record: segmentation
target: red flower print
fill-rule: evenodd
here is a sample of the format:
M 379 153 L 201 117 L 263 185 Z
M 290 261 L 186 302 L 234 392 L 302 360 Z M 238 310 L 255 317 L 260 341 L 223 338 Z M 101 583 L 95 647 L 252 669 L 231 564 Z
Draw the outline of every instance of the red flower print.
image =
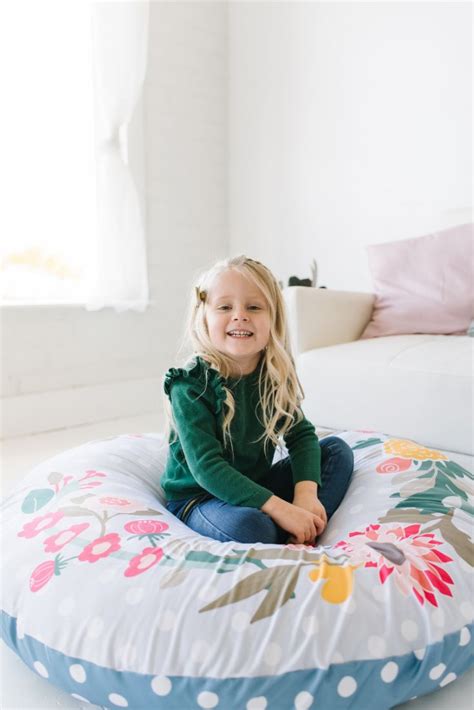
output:
M 402 472 L 410 468 L 412 464 L 412 460 L 404 458 L 396 457 L 387 460 L 378 465 L 376 468 L 377 473 L 395 473 Z
M 163 532 L 169 528 L 168 524 L 152 520 L 139 520 L 137 521 L 132 521 L 124 525 L 126 531 L 136 533 L 128 538 L 129 540 L 137 536 L 140 540 L 147 537 L 150 543 L 154 547 L 156 548 L 155 541 L 164 538 L 170 534 Z
M 433 606 L 438 607 L 436 592 L 452 598 L 452 592 L 448 585 L 453 585 L 454 581 L 442 565 L 453 560 L 435 547 L 443 543 L 435 538 L 434 533 L 419 533 L 421 524 L 412 524 L 406 526 L 370 525 L 363 531 L 356 531 L 349 533 L 349 541 L 342 540 L 334 546 L 345 550 L 352 565 L 378 568 L 380 581 L 383 585 L 388 577 L 392 575 L 396 586 L 406 597 L 411 591 L 422 606 L 427 601 Z
M 56 552 L 60 550 L 91 525 L 88 522 L 74 525 L 51 536 L 44 540 L 43 543 L 45 546 L 45 552 Z
M 114 506 L 125 506 L 130 504 L 130 501 L 129 501 L 125 499 L 112 497 L 103 497 L 99 499 L 99 502 L 105 505 Z
M 144 549 L 141 553 L 130 560 L 128 568 L 124 571 L 124 576 L 132 577 L 145 572 L 160 561 L 164 554 L 162 548 L 156 547 L 149 547 Z
M 67 565 L 58 554 L 54 560 L 45 561 L 35 568 L 30 577 L 29 585 L 32 592 L 36 592 L 46 585 L 54 575 L 59 576 L 63 568 Z
M 33 538 L 44 530 L 55 526 L 63 516 L 63 512 L 57 511 L 36 518 L 30 522 L 24 525 L 22 531 L 18 533 L 18 537 Z
M 162 522 L 151 520 L 137 520 L 126 523 L 124 527 L 127 531 L 132 533 L 136 535 L 145 535 L 162 532 L 168 529 L 168 524 Z
M 81 561 L 95 562 L 101 558 L 106 557 L 112 553 L 120 549 L 121 546 L 120 541 L 120 536 L 116 533 L 110 533 L 98 538 L 93 541 L 83 549 L 78 558 Z

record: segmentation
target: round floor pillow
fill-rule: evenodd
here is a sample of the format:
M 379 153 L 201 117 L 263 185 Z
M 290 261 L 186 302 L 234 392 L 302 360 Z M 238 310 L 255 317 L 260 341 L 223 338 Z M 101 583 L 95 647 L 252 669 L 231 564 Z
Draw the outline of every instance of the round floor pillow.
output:
M 198 535 L 166 511 L 159 483 L 167 455 L 167 444 L 159 434 L 127 435 L 87 443 L 38 465 L 3 504 L 3 572 L 2 633 L 4 640 L 32 670 L 73 696 L 107 708 L 212 708 L 257 710 L 314 708 L 383 710 L 452 682 L 472 665 L 472 518 L 472 474 L 441 451 L 374 432 L 348 431 L 338 433 L 354 450 L 355 468 L 350 488 L 316 547 L 223 543 Z

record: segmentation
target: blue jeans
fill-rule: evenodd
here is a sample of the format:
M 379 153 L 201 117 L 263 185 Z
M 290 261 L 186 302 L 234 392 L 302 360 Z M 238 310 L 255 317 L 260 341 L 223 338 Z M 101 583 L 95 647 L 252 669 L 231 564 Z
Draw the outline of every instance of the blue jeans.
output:
M 196 532 L 223 542 L 232 541 L 247 543 L 285 544 L 290 534 L 281 528 L 265 513 L 257 508 L 229 504 L 204 492 L 201 497 L 167 502 L 166 508 Z M 353 452 L 349 445 L 337 436 L 328 436 L 320 441 L 321 453 L 321 483 L 318 487 L 318 498 L 325 507 L 328 521 L 339 506 L 349 486 L 354 464 Z M 290 459 L 288 457 L 274 464 L 265 478 L 259 482 L 279 497 L 289 502 L 293 501 L 294 489 Z

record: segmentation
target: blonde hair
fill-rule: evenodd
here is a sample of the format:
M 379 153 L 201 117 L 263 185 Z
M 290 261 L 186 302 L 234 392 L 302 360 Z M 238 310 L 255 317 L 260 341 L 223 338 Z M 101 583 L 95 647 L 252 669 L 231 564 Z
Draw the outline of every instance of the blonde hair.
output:
M 260 262 L 241 255 L 220 261 L 200 276 L 197 283 L 193 286 L 183 345 L 190 341 L 193 349 L 193 357 L 186 359 L 188 363 L 198 355 L 226 379 L 231 375 L 236 362 L 214 347 L 209 337 L 206 321 L 206 309 L 208 293 L 216 277 L 232 268 L 254 283 L 265 297 L 270 313 L 270 334 L 267 346 L 263 351 L 259 366 L 260 370 L 258 385 L 263 419 L 264 432 L 258 441 L 264 438 L 264 450 L 271 441 L 276 446 L 280 445 L 279 437 L 283 437 L 295 421 L 299 421 L 304 417 L 300 407 L 304 393 L 296 372 L 288 334 L 285 306 L 280 286 L 271 271 Z M 224 446 L 228 443 L 233 453 L 230 425 L 235 414 L 235 400 L 230 389 L 223 384 L 225 395 L 225 413 L 223 423 L 223 434 Z M 166 419 L 166 439 L 171 430 L 177 431 L 168 397 L 163 397 Z

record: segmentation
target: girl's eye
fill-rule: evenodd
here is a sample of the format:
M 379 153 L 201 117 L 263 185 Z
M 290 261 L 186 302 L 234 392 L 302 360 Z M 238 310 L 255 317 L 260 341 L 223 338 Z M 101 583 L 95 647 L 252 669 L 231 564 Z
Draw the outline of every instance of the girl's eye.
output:
M 262 309 L 259 307 L 261 306 L 254 305 L 255 306 L 251 306 L 248 308 L 258 310 Z

